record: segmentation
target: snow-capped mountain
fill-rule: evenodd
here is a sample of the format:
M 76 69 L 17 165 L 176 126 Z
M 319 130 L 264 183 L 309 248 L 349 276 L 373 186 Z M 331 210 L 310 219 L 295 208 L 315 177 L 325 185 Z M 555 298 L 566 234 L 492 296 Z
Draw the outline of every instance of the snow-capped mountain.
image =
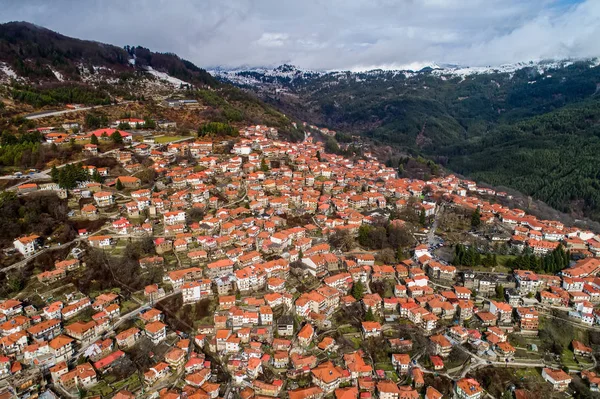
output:
M 475 67 L 455 65 L 440 65 L 433 63 L 419 70 L 399 69 L 375 69 L 363 71 L 329 71 L 307 70 L 300 69 L 292 65 L 285 64 L 275 68 L 257 67 L 243 67 L 232 69 L 216 68 L 208 72 L 219 79 L 243 86 L 255 86 L 279 84 L 284 86 L 299 81 L 327 76 L 334 78 L 336 77 L 345 79 L 351 76 L 356 80 L 368 78 L 387 78 L 402 75 L 407 78 L 428 74 L 445 78 L 464 77 L 472 75 L 495 74 L 509 74 L 510 76 L 519 70 L 526 69 L 541 75 L 551 70 L 568 67 L 576 62 L 587 63 L 589 67 L 600 66 L 600 58 L 593 58 L 589 59 L 543 60 L 536 61 L 521 62 L 496 66 L 479 66 Z

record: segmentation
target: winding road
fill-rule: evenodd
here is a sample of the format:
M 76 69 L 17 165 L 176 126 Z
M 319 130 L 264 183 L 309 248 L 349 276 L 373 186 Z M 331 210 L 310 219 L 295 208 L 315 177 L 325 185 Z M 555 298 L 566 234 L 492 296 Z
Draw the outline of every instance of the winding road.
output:
M 134 102 L 132 101 L 122 101 L 122 102 L 115 104 L 102 105 L 83 107 L 74 109 L 70 109 L 49 111 L 43 111 L 30 114 L 26 115 L 24 119 L 32 120 L 39 119 L 47 117 L 56 116 L 77 112 L 113 106 L 117 105 L 121 105 Z

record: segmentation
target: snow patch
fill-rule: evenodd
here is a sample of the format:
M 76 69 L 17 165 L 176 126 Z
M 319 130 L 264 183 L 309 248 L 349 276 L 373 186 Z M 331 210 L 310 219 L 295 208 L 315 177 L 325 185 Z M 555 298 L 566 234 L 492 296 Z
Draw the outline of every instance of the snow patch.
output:
M 146 67 L 146 72 L 154 76 L 160 80 L 166 81 L 167 82 L 178 88 L 182 85 L 186 85 L 190 84 L 186 82 L 171 76 L 166 73 L 154 70 L 152 67 Z
M 552 69 L 565 68 L 573 64 L 575 62 L 569 60 L 551 61 L 542 60 L 542 61 L 521 62 L 512 64 L 506 64 L 498 66 L 474 67 L 463 67 L 459 66 L 443 67 L 433 70 L 432 74 L 439 76 L 445 75 L 464 76 L 479 74 L 504 73 L 511 74 L 511 78 L 516 71 L 526 68 L 531 68 L 536 70 L 539 74 L 543 74 L 547 71 Z
M 51 70 L 57 79 L 58 81 L 63 82 L 64 80 L 64 79 L 63 75 L 59 72 L 53 69 L 51 69 Z
M 10 79 L 16 79 L 19 77 L 18 76 L 14 70 L 7 64 L 3 62 L 0 62 L 0 71 Z
M 213 76 L 229 81 L 234 84 L 251 86 L 270 85 L 286 85 L 298 79 L 308 79 L 326 76 L 335 78 L 338 82 L 353 79 L 357 82 L 366 81 L 368 77 L 385 80 L 402 74 L 407 79 L 428 74 L 439 77 L 443 80 L 457 76 L 462 82 L 471 75 L 499 73 L 508 75 L 508 79 L 512 79 L 517 71 L 527 68 L 531 68 L 539 74 L 544 75 L 554 69 L 565 68 L 577 61 L 588 62 L 590 68 L 600 66 L 600 57 L 595 58 L 567 60 L 541 60 L 493 66 L 468 67 L 456 65 L 439 65 L 435 63 L 426 63 L 405 65 L 406 69 L 388 69 L 382 68 L 367 70 L 361 68 L 348 71 L 324 71 L 302 70 L 290 65 L 283 65 L 274 69 L 264 68 L 248 68 L 228 69 L 216 68 L 209 71 Z

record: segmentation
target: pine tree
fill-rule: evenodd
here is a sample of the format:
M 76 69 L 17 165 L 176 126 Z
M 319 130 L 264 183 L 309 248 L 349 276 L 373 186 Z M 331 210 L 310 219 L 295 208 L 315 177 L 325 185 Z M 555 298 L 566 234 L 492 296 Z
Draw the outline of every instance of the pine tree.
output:
M 123 186 L 120 180 L 121 179 L 117 179 L 116 184 L 116 186 L 115 186 L 118 191 L 119 189 L 119 191 L 123 189 Z
M 317 151 L 316 156 L 319 162 L 321 162 L 321 155 L 320 151 Z
M 534 255 L 533 254 L 529 255 L 530 270 L 534 270 L 538 268 L 540 263 L 538 258 Z
M 122 144 L 123 142 L 123 138 L 119 131 L 117 130 L 110 135 L 111 140 L 116 144 Z
M 501 284 L 500 284 L 496 286 L 496 298 L 499 300 L 503 300 L 504 298 L 504 286 Z
M 456 244 L 455 249 L 455 255 L 453 260 L 452 263 L 454 266 L 459 266 L 464 264 L 465 256 L 464 246 L 461 244 Z
M 478 228 L 481 224 L 481 216 L 479 206 L 473 213 L 471 219 L 471 227 L 474 228 Z
M 57 165 L 54 165 L 51 170 L 51 172 L 50 174 L 53 182 L 57 183 L 59 179 L 59 172 L 56 166 Z
M 352 295 L 357 301 L 361 300 L 364 295 L 365 288 L 363 283 L 360 281 L 358 281 L 353 285 L 352 290 Z
M 100 144 L 99 143 L 98 139 L 96 135 L 92 134 L 91 136 L 90 143 L 96 145 Z
M 492 261 L 491 254 L 489 253 L 487 253 L 484 258 L 482 262 L 483 266 L 484 266 L 488 267 L 492 265 Z
M 97 169 L 95 169 L 92 176 L 92 180 L 99 183 L 102 183 L 102 177 L 99 173 Z
M 426 217 L 424 209 L 422 209 L 419 216 L 419 223 L 423 226 L 425 226 L 426 222 Z
M 464 262 L 469 266 L 473 267 L 476 265 L 477 257 L 478 254 L 476 252 L 474 246 L 470 246 L 468 250 L 468 263 Z
M 155 129 L 156 127 L 156 122 L 152 119 L 148 117 L 146 117 L 144 123 L 144 128 L 151 129 Z
M 372 310 L 372 307 L 369 307 L 369 308 L 365 315 L 365 321 L 375 321 L 375 316 Z
M 403 261 L 405 258 L 405 256 L 404 251 L 402 247 L 398 247 L 396 254 L 396 260 L 399 262 Z
M 261 161 L 261 169 L 263 172 L 267 172 L 269 169 L 268 163 L 267 165 L 265 158 L 264 160 L 264 157 Z

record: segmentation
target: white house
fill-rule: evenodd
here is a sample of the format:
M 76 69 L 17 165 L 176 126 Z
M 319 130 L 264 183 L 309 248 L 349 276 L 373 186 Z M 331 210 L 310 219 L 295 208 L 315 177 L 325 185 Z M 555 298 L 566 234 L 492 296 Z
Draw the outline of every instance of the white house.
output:
M 14 246 L 20 253 L 26 257 L 28 257 L 35 253 L 39 246 L 39 236 L 35 235 L 31 235 L 26 237 L 22 237 L 14 241 Z

